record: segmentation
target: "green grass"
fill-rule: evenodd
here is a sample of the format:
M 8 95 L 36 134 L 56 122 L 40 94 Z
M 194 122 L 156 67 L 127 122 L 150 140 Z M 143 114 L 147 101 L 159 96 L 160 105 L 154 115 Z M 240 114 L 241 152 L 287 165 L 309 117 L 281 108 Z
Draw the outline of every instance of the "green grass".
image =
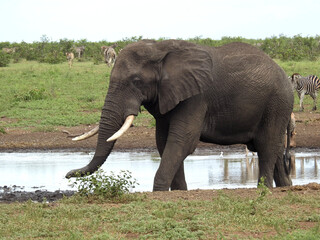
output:
M 285 197 L 275 197 L 271 194 L 262 197 L 258 195 L 254 198 L 232 196 L 221 190 L 209 201 L 189 201 L 179 200 L 175 202 L 165 202 L 147 199 L 143 197 L 133 197 L 128 203 L 111 203 L 107 201 L 75 197 L 50 204 L 26 202 L 27 203 L 0 204 L 0 239 L 124 239 L 128 238 L 149 239 L 271 239 L 320 239 L 320 215 L 319 208 L 320 196 L 312 196 L 288 192 Z M 110 70 L 104 65 L 95 65 L 90 62 L 75 62 L 73 69 L 69 69 L 67 63 L 54 65 L 32 62 L 20 62 L 0 69 L 0 129 L 3 133 L 7 127 L 32 127 L 41 131 L 54 131 L 56 126 L 73 126 L 81 124 L 92 124 L 98 122 L 108 85 Z M 303 75 L 314 74 L 320 75 L 316 70 L 319 69 L 320 62 L 285 62 L 277 61 L 284 69 L 289 76 L 295 71 Z M 136 125 L 150 125 L 150 116 L 143 110 Z M 312 103 L 311 98 L 306 97 L 305 108 Z M 298 109 L 296 96 L 294 109 Z
M 5 129 L 11 127 L 15 127 L 45 129 L 47 131 L 51 131 L 58 126 L 76 126 L 82 124 L 94 124 L 99 121 L 101 111 L 107 91 L 110 74 L 110 69 L 103 64 L 95 65 L 91 62 L 75 62 L 72 69 L 69 69 L 67 62 L 54 65 L 29 61 L 23 61 L 15 64 L 11 64 L 7 67 L 0 68 L 0 82 L 1 86 L 0 97 L 0 128 Z M 303 61 L 299 62 L 284 62 L 277 60 L 278 64 L 290 75 L 296 71 L 303 75 L 315 74 L 319 76 L 320 62 Z M 154 126 L 152 118 L 146 111 L 142 111 L 135 122 L 136 126 Z M 312 97 L 306 96 L 304 102 L 306 112 L 312 109 Z M 295 103 L 294 112 L 299 110 L 299 100 L 295 92 Z M 320 103 L 318 103 L 318 109 L 320 109 Z
M 96 200 L 77 196 L 54 203 L 35 203 L 31 202 L 8 204 L 0 204 L 0 239 L 125 239 L 129 238 L 142 239 L 320 239 L 320 218 L 319 205 L 320 197 L 315 195 L 307 197 L 303 194 L 288 192 L 285 196 L 281 197 L 270 195 L 266 196 L 255 205 L 255 211 L 253 211 L 251 202 L 259 198 L 259 194 L 250 198 L 232 195 L 222 190 L 217 190 L 211 200 L 204 201 L 192 200 L 187 201 L 183 200 L 165 202 L 157 200 L 151 200 L 142 194 L 136 194 L 129 202 L 121 203 Z
M 12 64 L 8 67 L 0 68 L 0 83 L 2 87 L 0 94 L 0 117 L 14 120 L 12 121 L 0 121 L 0 126 L 5 128 L 10 127 L 24 127 L 22 128 L 34 127 L 46 129 L 46 127 L 52 128 L 54 126 L 74 126 L 82 124 L 93 124 L 99 122 L 101 111 L 107 91 L 110 74 L 110 69 L 103 64 L 95 65 L 91 62 L 75 62 L 72 69 L 69 68 L 67 63 L 53 65 L 42 63 L 24 61 L 16 64 Z

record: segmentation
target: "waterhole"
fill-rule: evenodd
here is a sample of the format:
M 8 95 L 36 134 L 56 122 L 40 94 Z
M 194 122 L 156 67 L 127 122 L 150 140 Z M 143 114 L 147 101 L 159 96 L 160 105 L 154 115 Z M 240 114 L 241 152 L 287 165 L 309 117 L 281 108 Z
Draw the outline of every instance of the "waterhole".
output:
M 64 176 L 69 170 L 85 166 L 92 158 L 94 153 L 55 151 L 53 152 L 36 152 L 0 153 L 0 169 L 1 173 L 0 182 L 0 190 L 5 186 L 15 188 L 19 190 L 25 191 L 46 190 L 50 191 L 61 190 L 77 190 L 70 186 L 71 182 Z M 206 189 L 239 188 L 256 187 L 258 175 L 258 160 L 257 156 L 250 153 L 247 158 L 244 152 L 219 152 L 212 150 L 205 150 L 201 149 L 196 151 L 185 160 L 185 172 L 188 189 Z M 160 162 L 160 158 L 157 152 L 112 152 L 112 153 L 102 167 L 105 172 L 112 172 L 116 174 L 123 170 L 127 170 L 131 172 L 132 177 L 139 183 L 132 191 L 152 191 L 153 179 Z M 314 182 L 320 183 L 319 176 L 320 172 L 318 168 L 320 156 L 320 151 L 301 150 L 294 153 L 295 159 L 295 165 L 291 174 L 293 185 L 299 185 Z

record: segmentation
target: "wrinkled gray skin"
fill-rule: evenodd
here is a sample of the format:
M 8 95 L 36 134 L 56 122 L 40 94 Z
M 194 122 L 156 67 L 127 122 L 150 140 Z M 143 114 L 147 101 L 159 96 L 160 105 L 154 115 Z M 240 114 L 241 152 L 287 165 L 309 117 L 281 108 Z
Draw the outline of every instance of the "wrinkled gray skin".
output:
M 120 128 L 128 115 L 138 115 L 141 104 L 156 118 L 156 139 L 157 147 L 161 157 L 161 162 L 154 179 L 153 191 L 165 190 L 187 190 L 184 172 L 184 159 L 194 151 L 199 141 L 225 145 L 242 143 L 247 145 L 248 149 L 258 153 L 259 161 L 259 178 L 264 177 L 266 186 L 272 187 L 274 178 L 277 187 L 291 185 L 291 180 L 283 158 L 284 146 L 284 135 L 289 122 L 293 106 L 293 92 L 287 77 L 282 69 L 271 59 L 259 49 L 244 43 L 233 43 L 217 48 L 212 48 L 193 44 L 185 41 L 171 40 L 159 42 L 146 40 L 131 44 L 121 51 L 112 70 L 109 88 L 102 111 L 98 135 L 98 140 L 95 155 L 89 164 L 83 168 L 70 171 L 66 177 L 73 177 L 76 172 L 87 173 L 93 173 L 103 164 L 113 148 L 115 142 L 105 141 Z

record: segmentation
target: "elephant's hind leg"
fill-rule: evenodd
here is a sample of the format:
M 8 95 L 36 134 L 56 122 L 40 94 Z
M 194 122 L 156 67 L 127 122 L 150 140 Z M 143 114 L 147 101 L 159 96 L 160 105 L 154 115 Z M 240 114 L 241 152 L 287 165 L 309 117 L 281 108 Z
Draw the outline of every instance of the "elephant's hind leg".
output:
M 258 182 L 261 182 L 261 178 L 264 177 L 264 182 L 268 188 L 272 188 L 274 178 L 276 181 L 277 187 L 281 181 L 285 185 L 290 185 L 290 183 L 285 179 L 290 178 L 285 172 L 284 166 L 281 164 L 283 160 L 284 144 L 284 133 L 279 127 L 275 126 L 269 125 L 269 127 L 263 127 L 258 137 L 255 141 L 255 146 L 257 150 L 258 154 L 259 162 L 259 177 Z M 276 173 L 278 174 L 275 178 L 274 175 Z
M 291 186 L 292 184 L 292 182 L 289 173 L 286 172 L 286 167 L 284 166 L 285 162 L 284 156 L 278 158 L 275 166 L 274 173 L 274 178 L 276 186 L 276 187 Z M 291 157 L 287 160 L 291 161 Z

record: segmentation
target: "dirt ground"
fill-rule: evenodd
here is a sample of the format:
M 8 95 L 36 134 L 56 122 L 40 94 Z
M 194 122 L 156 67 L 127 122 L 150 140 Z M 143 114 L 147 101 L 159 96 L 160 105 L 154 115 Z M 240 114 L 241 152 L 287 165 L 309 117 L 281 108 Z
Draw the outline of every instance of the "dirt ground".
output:
M 78 126 L 69 128 L 63 127 L 59 127 L 57 131 L 49 132 L 36 132 L 31 129 L 27 130 L 21 129 L 6 129 L 6 134 L 0 134 L 0 151 L 4 152 L 17 151 L 23 151 L 40 150 L 44 151 L 58 149 L 67 149 L 73 151 L 94 151 L 96 145 L 97 135 L 91 138 L 83 141 L 75 142 L 71 141 L 71 136 L 78 135 L 90 130 L 95 126 Z M 301 148 L 320 149 L 320 114 L 306 111 L 302 113 L 299 112 L 295 113 L 296 123 L 296 148 Z M 117 141 L 114 150 L 126 151 L 140 149 L 147 151 L 156 149 L 155 142 L 155 136 L 154 128 L 140 127 L 131 127 L 124 136 Z M 32 193 L 28 193 L 16 191 L 12 191 L 5 186 L 0 186 L 0 202 L 23 201 L 30 198 L 36 201 L 45 198 L 49 200 L 55 200 L 61 198 L 63 194 L 72 196 L 73 192 L 46 192 L 40 191 Z M 183 198 L 184 199 L 211 199 L 214 191 L 210 190 L 194 190 L 189 192 L 181 191 L 154 193 L 148 193 L 148 197 L 167 200 Z M 308 193 L 320 192 L 320 185 L 317 184 L 291 187 L 291 189 Z M 204 148 L 225 149 L 236 148 L 245 149 L 243 145 L 225 146 L 215 145 L 211 144 L 199 143 L 198 148 Z M 255 189 L 236 189 L 232 190 L 226 190 L 235 192 L 235 194 L 244 194 L 247 196 L 256 193 Z M 288 189 L 275 189 L 272 191 L 280 192 L 284 192 Z M 1 119 L 3 122 L 7 119 Z
M 94 125 L 90 126 L 64 127 L 59 127 L 56 131 L 48 132 L 37 132 L 32 129 L 27 130 L 18 128 L 12 129 L 5 129 L 6 134 L 0 134 L 0 151 L 15 151 L 38 150 L 66 149 L 79 150 L 94 150 L 97 142 L 97 136 L 81 141 L 75 142 L 71 140 L 71 137 L 79 135 L 92 129 Z M 297 148 L 320 148 L 320 113 L 306 112 L 295 112 L 296 124 L 296 138 Z M 131 127 L 124 136 L 119 139 L 116 144 L 114 150 L 148 149 L 152 150 L 156 148 L 155 137 L 155 129 L 146 127 Z M 239 145 L 231 146 L 223 146 L 203 143 L 199 143 L 198 147 L 223 148 L 244 147 Z M 5 121 L 5 119 L 0 120 Z

